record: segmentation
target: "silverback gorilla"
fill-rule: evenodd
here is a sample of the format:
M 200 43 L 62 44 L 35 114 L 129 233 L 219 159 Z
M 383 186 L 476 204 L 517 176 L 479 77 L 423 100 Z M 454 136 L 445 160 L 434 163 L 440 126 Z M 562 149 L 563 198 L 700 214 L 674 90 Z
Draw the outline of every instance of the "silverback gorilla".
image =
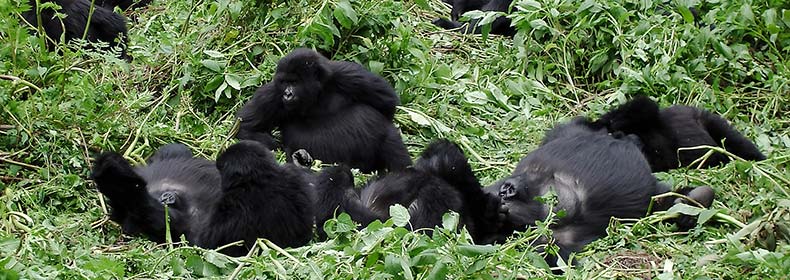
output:
M 555 212 L 564 211 L 564 216 L 555 216 L 552 222 L 553 237 L 560 250 L 558 255 L 566 261 L 572 252 L 580 251 L 587 244 L 606 235 L 606 229 L 612 217 L 623 218 L 640 218 L 647 213 L 652 196 L 668 192 L 670 188 L 658 182 L 652 174 L 649 166 L 632 138 L 616 139 L 605 131 L 591 129 L 588 119 L 578 118 L 568 123 L 559 125 L 549 132 L 540 146 L 520 161 L 511 176 L 485 188 L 488 193 L 497 194 L 502 198 L 506 216 L 499 240 L 515 231 L 523 229 L 547 218 L 551 209 Z M 714 195 L 712 188 L 704 187 L 682 189 L 677 192 L 690 197 L 706 207 L 711 205 Z M 550 189 L 556 193 L 557 203 L 553 208 L 535 199 L 546 194 Z M 654 209 L 665 210 L 676 203 L 686 203 L 686 201 L 665 199 L 658 202 Z M 691 227 L 695 219 L 677 219 L 680 227 Z M 557 262 L 556 257 L 550 255 L 547 260 L 551 266 Z
M 443 214 L 451 210 L 460 214 L 462 224 L 466 226 L 473 238 L 479 243 L 489 243 L 485 238 L 496 233 L 502 218 L 500 199 L 495 195 L 485 194 L 461 150 L 457 145 L 446 140 L 438 140 L 431 144 L 416 162 L 413 168 L 391 173 L 371 181 L 358 194 L 354 189 L 353 177 L 347 167 L 341 166 L 327 168 L 318 178 L 316 185 L 318 215 L 316 219 L 319 232 L 325 222 L 336 213 L 347 212 L 353 220 L 364 226 L 375 220 L 383 220 L 389 218 L 389 205 L 400 204 L 407 208 L 411 217 L 410 224 L 412 229 L 429 229 L 441 224 Z
M 411 159 L 398 131 L 393 124 L 395 108 L 400 101 L 393 88 L 383 79 L 355 63 L 342 61 L 330 61 L 311 49 L 296 49 L 279 61 L 273 80 L 259 88 L 251 100 L 246 103 L 237 115 L 242 120 L 237 138 L 258 141 L 270 148 L 275 148 L 275 142 L 271 134 L 276 127 L 281 131 L 283 149 L 288 155 L 299 149 L 305 149 L 314 157 L 325 162 L 342 163 L 366 172 L 403 169 L 411 164 Z
M 643 145 L 642 150 L 654 172 L 666 171 L 672 169 L 689 166 L 707 153 L 708 149 L 679 149 L 705 145 L 717 147 L 722 147 L 729 152 L 746 160 L 762 160 L 766 158 L 750 140 L 745 137 L 720 116 L 698 108 L 680 105 L 676 105 L 660 110 L 658 104 L 645 96 L 639 96 L 603 115 L 599 120 L 591 124 L 593 128 L 605 128 L 611 133 L 637 136 Z M 699 165 L 703 167 L 708 167 L 720 165 L 731 161 L 727 155 L 716 152 Z
M 40 18 L 41 26 L 45 34 L 48 48 L 52 51 L 63 36 L 66 42 L 77 39 L 81 39 L 85 33 L 85 40 L 89 42 L 103 42 L 108 43 L 110 48 L 120 47 L 120 57 L 128 60 L 130 59 L 126 52 L 126 44 L 127 32 L 126 21 L 124 17 L 115 13 L 110 9 L 95 5 L 91 15 L 91 0 L 39 0 L 40 4 L 50 2 L 58 4 L 62 8 L 56 12 L 67 15 L 62 19 L 55 17 L 55 10 L 48 8 L 42 9 L 40 15 L 37 16 L 36 0 L 29 0 L 29 4 L 32 8 L 22 14 L 24 20 L 36 29 Z M 86 21 L 90 18 L 90 22 Z
M 105 152 L 97 158 L 91 176 L 97 184 L 98 190 L 108 198 L 112 210 L 111 219 L 119 223 L 125 233 L 144 236 L 155 242 L 163 242 L 165 238 L 165 204 L 168 212 L 172 237 L 176 238 L 182 234 L 195 245 L 206 248 L 214 248 L 237 241 L 243 241 L 243 246 L 229 246 L 221 252 L 235 256 L 243 255 L 251 248 L 257 238 L 266 238 L 280 246 L 298 247 L 305 244 L 312 238 L 313 208 L 309 187 L 299 170 L 289 164 L 279 165 L 269 150 L 259 143 L 251 141 L 242 141 L 230 147 L 219 156 L 217 163 L 194 157 L 186 146 L 179 144 L 172 144 L 163 147 L 149 159 L 147 165 L 134 167 L 119 154 L 114 152 Z

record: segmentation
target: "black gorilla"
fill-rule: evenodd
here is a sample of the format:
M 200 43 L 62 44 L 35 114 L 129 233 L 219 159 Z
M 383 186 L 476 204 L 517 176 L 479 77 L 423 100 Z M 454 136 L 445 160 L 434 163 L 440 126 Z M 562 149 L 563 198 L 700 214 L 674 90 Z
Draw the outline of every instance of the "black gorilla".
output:
M 168 204 L 172 237 L 176 239 L 182 234 L 191 236 L 193 221 L 203 219 L 211 212 L 214 201 L 221 193 L 220 186 L 220 175 L 213 162 L 193 156 L 186 146 L 179 144 L 171 144 L 161 148 L 149 159 L 147 165 L 134 167 L 118 153 L 106 152 L 100 155 L 95 162 L 91 176 L 95 182 L 99 191 L 108 198 L 111 209 L 111 220 L 119 223 L 125 233 L 136 235 L 142 235 L 155 242 L 165 242 L 164 204 Z
M 486 242 L 486 238 L 496 232 L 501 222 L 500 211 L 500 199 L 495 195 L 485 194 L 461 150 L 453 143 L 446 140 L 440 140 L 431 144 L 416 162 L 413 168 L 391 173 L 370 182 L 358 194 L 354 189 L 353 177 L 347 167 L 341 166 L 327 168 L 319 177 L 316 184 L 318 214 L 316 218 L 317 227 L 321 230 L 325 221 L 333 217 L 335 213 L 347 212 L 353 220 L 365 226 L 374 220 L 383 220 L 389 217 L 389 205 L 400 204 L 407 208 L 410 214 L 410 226 L 414 229 L 432 228 L 441 223 L 443 214 L 451 210 L 460 214 L 462 224 L 466 226 L 473 238 L 478 242 Z
M 76 39 L 82 39 L 87 25 L 87 35 L 84 39 L 90 42 L 107 42 L 110 48 L 119 47 L 121 51 L 120 58 L 130 59 L 126 52 L 127 27 L 125 18 L 109 9 L 96 5 L 91 15 L 91 0 L 40 0 L 41 3 L 53 2 L 62 7 L 57 12 L 67 15 L 61 20 L 55 16 L 55 11 L 48 8 L 42 10 L 40 16 L 42 28 L 46 35 L 47 45 L 51 52 L 63 36 L 67 42 Z M 36 0 L 29 0 L 29 4 L 32 8 L 22 14 L 24 20 L 36 29 L 38 25 L 38 18 L 36 12 Z M 90 15 L 90 23 L 86 22 Z
M 686 148 L 704 145 L 723 147 L 733 154 L 746 160 L 762 160 L 766 158 L 750 140 L 746 138 L 736 130 L 722 117 L 704 110 L 688 106 L 676 105 L 660 110 L 657 103 L 644 96 L 639 96 L 628 102 L 605 114 L 591 126 L 595 128 L 606 128 L 610 133 L 632 134 L 638 136 L 643 145 L 642 150 L 654 172 L 666 171 L 675 168 L 689 166 L 707 153 L 708 149 L 678 150 L 680 148 Z M 721 153 L 714 153 L 700 166 L 705 167 L 716 166 L 730 161 L 729 157 Z
M 287 155 L 299 149 L 306 149 L 312 156 L 325 162 L 343 163 L 365 172 L 403 169 L 411 164 L 411 159 L 398 131 L 392 122 L 399 98 L 392 87 L 382 78 L 368 71 L 358 64 L 344 61 L 330 61 L 313 50 L 305 49 L 296 49 L 279 61 L 273 81 L 263 85 L 238 113 L 241 123 L 238 138 L 258 141 L 273 149 L 275 145 L 271 131 L 279 127 L 282 135 L 282 144 Z
M 312 237 L 314 209 L 309 187 L 298 170 L 294 170 L 292 165 L 280 166 L 270 151 L 260 143 L 252 141 L 241 141 L 227 149 L 217 160 L 217 166 L 222 178 L 221 188 L 222 192 L 211 215 L 201 225 L 195 243 L 200 247 L 213 248 L 239 240 L 244 240 L 244 247 L 229 247 L 223 253 L 236 256 L 242 255 L 250 250 L 259 236 L 268 239 L 279 246 L 296 247 L 307 244 Z
M 540 147 L 521 160 L 511 176 L 486 188 L 487 192 L 502 197 L 507 217 L 500 233 L 502 237 L 546 219 L 551 209 L 555 212 L 564 211 L 565 215 L 555 217 L 551 226 L 556 243 L 560 249 L 560 256 L 566 261 L 570 253 L 579 251 L 587 244 L 603 236 L 611 218 L 642 218 L 647 212 L 652 196 L 670 191 L 667 186 L 657 182 L 639 149 L 631 138 L 617 139 L 602 130 L 591 129 L 586 119 L 579 118 L 571 122 L 560 125 L 549 132 Z M 677 191 L 696 200 L 706 207 L 711 205 L 713 198 L 713 190 L 707 186 L 693 189 L 689 188 Z M 551 189 L 557 194 L 557 203 L 553 209 L 534 199 L 546 194 Z M 686 201 L 665 199 L 658 202 L 654 209 L 665 210 L 675 203 Z M 692 227 L 695 219 L 677 219 L 681 227 Z M 547 260 L 552 266 L 557 260 L 550 255 Z
M 451 0 L 446 2 L 452 4 L 451 20 L 440 18 L 433 21 L 433 24 L 446 29 L 455 29 L 463 27 L 465 23 L 457 22 L 458 18 L 466 12 L 474 10 L 489 11 L 508 12 L 513 0 Z M 502 16 L 495 19 L 491 24 L 491 34 L 498 34 L 508 36 L 513 36 L 516 32 L 515 28 L 511 26 L 511 20 L 506 17 Z M 481 27 L 477 25 L 481 19 L 473 19 L 468 22 L 468 25 L 459 30 L 464 33 L 481 33 Z
M 280 165 L 276 163 L 270 151 L 257 142 L 243 141 L 230 147 L 220 156 L 216 165 L 210 161 L 193 157 L 187 147 L 180 144 L 173 144 L 165 146 L 149 159 L 146 166 L 133 167 L 122 156 L 114 152 L 106 152 L 99 156 L 95 162 L 92 174 L 100 192 L 106 196 L 112 209 L 111 219 L 121 225 L 124 232 L 135 235 L 142 235 L 153 241 L 160 242 L 165 241 L 165 226 L 164 205 L 168 206 L 172 238 L 176 238 L 183 234 L 191 243 L 206 248 L 214 248 L 243 239 L 244 246 L 228 247 L 222 252 L 234 256 L 244 255 L 257 238 L 266 238 L 281 246 L 298 246 L 306 244 L 312 236 L 313 209 L 308 186 L 293 165 Z

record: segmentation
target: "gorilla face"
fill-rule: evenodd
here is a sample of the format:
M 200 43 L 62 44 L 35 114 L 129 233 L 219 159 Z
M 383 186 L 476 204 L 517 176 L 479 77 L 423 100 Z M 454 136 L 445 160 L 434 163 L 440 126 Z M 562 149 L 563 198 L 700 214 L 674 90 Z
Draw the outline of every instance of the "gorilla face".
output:
M 311 50 L 305 49 L 298 49 L 279 61 L 274 79 L 275 86 L 282 95 L 282 101 L 286 109 L 290 111 L 299 110 L 304 111 L 315 104 L 323 88 L 323 84 L 329 75 L 329 70 L 327 65 L 328 61 L 317 53 Z
M 537 193 L 542 189 L 534 180 L 530 180 L 531 175 L 525 174 L 513 176 L 501 182 L 498 188 L 498 194 L 502 201 L 503 205 L 508 211 L 508 221 L 519 228 L 535 224 L 535 222 L 544 218 L 548 214 L 544 204 L 534 199 L 541 194 Z

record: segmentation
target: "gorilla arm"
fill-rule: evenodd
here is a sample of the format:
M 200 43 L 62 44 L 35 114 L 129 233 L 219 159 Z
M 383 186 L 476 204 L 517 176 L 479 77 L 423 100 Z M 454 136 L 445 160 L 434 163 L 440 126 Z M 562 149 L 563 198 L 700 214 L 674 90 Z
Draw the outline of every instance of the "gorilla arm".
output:
M 389 120 L 393 119 L 395 111 L 395 107 L 400 104 L 400 99 L 392 86 L 385 80 L 381 77 L 369 71 L 357 63 L 342 61 L 330 61 L 330 65 L 333 72 L 333 76 L 331 81 L 336 93 L 341 93 L 347 95 L 354 101 L 369 105 L 377 110 Z
M 252 140 L 260 142 L 270 149 L 274 149 L 276 144 L 271 134 L 272 130 L 279 126 L 281 120 L 285 112 L 282 101 L 281 94 L 277 92 L 273 83 L 267 83 L 258 89 L 251 100 L 244 104 L 236 116 L 241 119 L 239 131 L 236 137 L 241 140 Z

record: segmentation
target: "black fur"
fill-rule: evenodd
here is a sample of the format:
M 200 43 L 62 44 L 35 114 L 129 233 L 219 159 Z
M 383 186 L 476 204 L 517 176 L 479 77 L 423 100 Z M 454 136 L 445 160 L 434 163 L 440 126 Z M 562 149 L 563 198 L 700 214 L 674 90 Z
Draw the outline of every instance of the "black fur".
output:
M 677 105 L 660 110 L 657 103 L 644 96 L 639 96 L 628 102 L 605 114 L 597 121 L 593 123 L 593 127 L 605 127 L 611 133 L 632 134 L 637 135 L 643 144 L 643 151 L 654 172 L 658 172 L 687 166 L 707 153 L 708 149 L 681 150 L 677 149 L 707 145 L 723 147 L 733 154 L 746 160 L 762 160 L 766 158 L 752 142 L 737 131 L 723 118 L 705 110 L 687 106 Z M 730 161 L 729 157 L 720 153 L 713 153 L 701 166 L 706 168 L 723 164 Z
M 196 236 L 195 243 L 201 247 L 213 248 L 240 240 L 244 240 L 244 246 L 227 247 L 223 252 L 229 255 L 237 256 L 245 254 L 254 244 L 257 238 L 266 238 L 279 246 L 288 247 L 296 247 L 304 245 L 311 240 L 314 210 L 308 186 L 301 174 L 278 164 L 269 150 L 260 143 L 252 141 L 242 141 L 230 147 L 217 158 L 217 165 L 222 178 L 222 193 L 215 206 L 215 210 L 201 228 L 204 228 Z
M 433 21 L 434 24 L 445 29 L 459 29 L 460 32 L 469 34 L 474 33 L 481 33 L 482 26 L 478 26 L 480 19 L 472 19 L 467 23 L 459 22 L 458 19 L 463 13 L 473 10 L 488 11 L 509 12 L 510 6 L 513 0 L 492 0 L 488 1 L 474 0 L 455 0 L 452 4 L 451 19 L 440 18 Z M 511 26 L 511 20 L 506 17 L 502 16 L 494 20 L 491 24 L 490 34 L 498 34 L 508 36 L 513 36 L 516 32 L 515 28 Z
M 242 239 L 245 245 L 229 247 L 222 251 L 230 255 L 237 256 L 245 254 L 258 238 L 266 238 L 278 245 L 294 247 L 306 244 L 312 236 L 313 210 L 311 191 L 299 166 L 277 164 L 270 151 L 259 143 L 251 141 L 242 141 L 221 154 L 216 164 L 210 161 L 193 157 L 187 147 L 180 144 L 173 144 L 162 147 L 150 158 L 146 166 L 132 167 L 119 153 L 105 152 L 96 159 L 92 174 L 100 192 L 108 198 L 112 210 L 111 219 L 121 224 L 123 231 L 129 234 L 144 236 L 153 241 L 165 242 L 165 225 L 164 204 L 168 204 L 172 238 L 176 241 L 182 233 L 191 242 L 205 248 L 216 248 Z
M 219 194 L 220 175 L 213 163 L 207 160 L 192 157 L 188 149 L 181 144 L 172 144 L 162 148 L 150 158 L 146 166 L 133 167 L 120 154 L 113 152 L 106 152 L 100 155 L 95 162 L 91 176 L 97 185 L 99 191 L 108 198 L 111 209 L 111 219 L 120 224 L 124 232 L 134 235 L 142 235 L 153 241 L 165 242 L 165 220 L 163 202 L 168 202 L 172 237 L 176 240 L 182 234 L 189 236 L 193 229 L 194 221 L 202 218 L 212 209 L 213 201 Z
M 566 260 L 572 252 L 580 251 L 587 244 L 603 236 L 611 218 L 637 218 L 645 216 L 652 196 L 670 191 L 667 186 L 657 182 L 639 149 L 630 139 L 616 139 L 602 130 L 592 129 L 589 120 L 578 118 L 569 123 L 559 125 L 549 132 L 540 147 L 521 160 L 512 175 L 486 188 L 487 192 L 501 196 L 507 212 L 507 221 L 502 228 L 501 237 L 506 237 L 516 230 L 521 230 L 547 218 L 550 210 L 546 204 L 539 202 L 534 198 L 545 195 L 551 188 L 557 195 L 557 205 L 552 209 L 556 212 L 564 210 L 566 216 L 555 218 L 551 227 L 562 258 Z M 657 210 L 666 210 L 673 204 L 683 201 L 668 201 L 658 203 Z M 553 265 L 557 258 L 549 257 L 548 261 Z M 693 196 L 707 198 L 697 192 Z M 694 189 L 688 189 L 681 192 L 690 193 Z
M 91 15 L 91 0 L 40 0 L 41 3 L 54 2 L 62 7 L 58 12 L 67 15 L 62 20 L 54 16 L 56 12 L 49 8 L 41 10 L 41 27 L 46 35 L 47 45 L 50 51 L 54 50 L 62 35 L 67 42 L 76 39 L 82 39 L 86 26 L 88 28 L 85 40 L 89 42 L 105 42 L 109 44 L 109 48 L 117 47 L 121 50 L 120 57 L 126 59 L 130 59 L 126 52 L 127 32 L 126 21 L 124 17 L 115 13 L 110 9 L 95 5 Z M 34 30 L 38 28 L 35 0 L 30 0 L 29 4 L 32 8 L 22 14 L 24 20 L 31 25 Z M 90 14 L 90 24 L 86 23 Z
M 271 134 L 274 129 L 279 128 L 282 135 L 282 145 L 287 155 L 299 149 L 306 149 L 312 156 L 325 162 L 343 163 L 366 172 L 403 169 L 412 163 L 399 132 L 392 122 L 399 99 L 393 88 L 384 80 L 355 63 L 329 60 L 310 49 L 296 49 L 279 61 L 273 81 L 262 86 L 237 114 L 242 119 L 238 138 L 259 141 L 271 149 L 276 146 Z
M 413 229 L 432 228 L 440 224 L 443 214 L 451 210 L 461 214 L 461 221 L 468 229 L 475 240 L 484 241 L 489 231 L 499 227 L 500 200 L 495 196 L 484 193 L 460 149 L 454 144 L 445 140 L 439 140 L 428 147 L 413 168 L 391 173 L 370 182 L 357 194 L 353 189 L 353 179 L 347 168 L 337 167 L 329 169 L 317 183 L 319 212 L 324 214 L 316 219 L 319 228 L 336 212 L 346 212 L 357 222 L 366 225 L 374 220 L 382 220 L 389 217 L 389 206 L 396 204 L 402 205 L 408 209 L 411 217 L 410 224 Z

